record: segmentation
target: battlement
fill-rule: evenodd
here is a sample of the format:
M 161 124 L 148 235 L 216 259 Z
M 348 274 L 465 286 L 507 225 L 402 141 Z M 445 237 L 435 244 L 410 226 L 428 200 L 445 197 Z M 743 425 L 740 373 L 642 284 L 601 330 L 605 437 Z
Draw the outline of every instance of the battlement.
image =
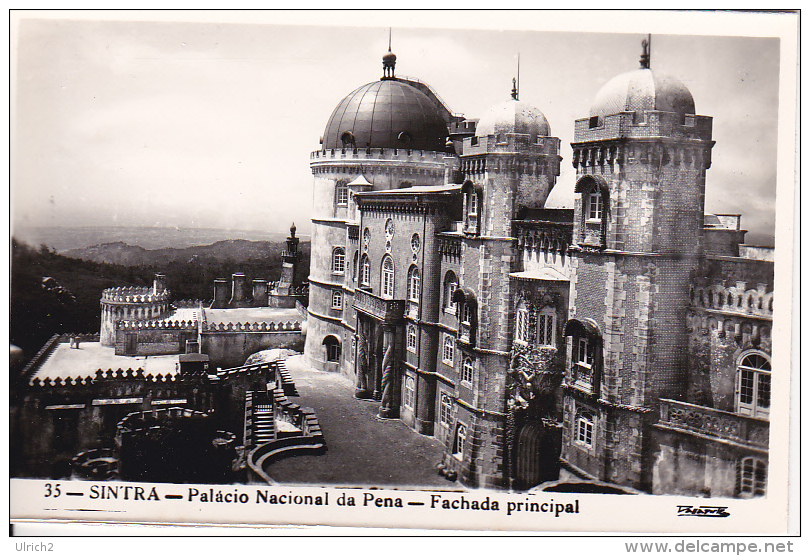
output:
M 692 286 L 690 293 L 690 301 L 693 308 L 702 308 L 720 312 L 738 315 L 755 316 L 772 320 L 773 314 L 773 291 L 767 291 L 767 286 L 759 283 L 756 288 L 747 288 L 746 282 L 736 282 L 735 286 L 726 286 L 718 283 L 704 286 Z
M 532 155 L 544 155 L 555 156 L 559 154 L 560 146 L 560 139 L 555 137 L 539 136 L 532 142 L 530 134 L 505 133 L 496 135 L 490 135 L 482 137 L 475 136 L 465 138 L 463 144 L 463 157 L 474 155 L 498 153 L 511 154 L 518 153 Z M 462 171 L 464 166 L 462 161 Z
M 444 152 L 403 149 L 368 148 L 346 148 L 342 149 L 317 150 L 310 154 L 311 166 L 316 166 L 320 163 L 327 163 L 335 161 L 351 161 L 384 162 L 388 161 L 403 162 L 418 162 L 434 164 L 444 166 Z
M 636 138 L 663 137 L 677 139 L 689 139 L 707 141 L 711 140 L 712 132 L 712 118 L 707 116 L 687 115 L 682 119 L 678 114 L 674 113 L 649 110 L 638 115 L 633 111 L 622 112 L 606 116 L 595 127 L 591 118 L 583 118 L 575 121 L 574 143 L 625 138 Z
M 286 322 L 266 322 L 242 323 L 238 322 L 218 323 L 220 324 L 203 322 L 201 326 L 202 333 L 209 332 L 270 332 L 301 331 L 301 321 L 288 321 Z
M 204 300 L 197 299 L 193 300 L 176 300 L 171 303 L 176 308 L 197 308 L 206 307 L 211 304 L 211 300 Z
M 209 380 L 207 375 L 182 374 L 144 374 L 144 369 L 140 368 L 136 369 L 120 369 L 115 370 L 111 369 L 104 370 L 99 369 L 93 374 L 63 377 L 55 377 L 35 378 L 28 383 L 34 389 L 39 388 L 44 389 L 57 387 L 85 387 L 101 384 L 105 382 L 135 381 L 145 385 L 156 384 L 167 384 L 198 383 Z
M 153 289 L 148 287 L 141 287 L 132 286 L 128 287 L 118 287 L 105 289 L 102 293 L 101 303 L 146 303 L 167 302 L 170 296 L 170 292 L 165 290 L 155 293 Z
M 182 320 L 180 321 L 150 320 L 148 321 L 117 321 L 117 331 L 152 330 L 181 330 L 196 331 L 198 327 L 198 322 Z

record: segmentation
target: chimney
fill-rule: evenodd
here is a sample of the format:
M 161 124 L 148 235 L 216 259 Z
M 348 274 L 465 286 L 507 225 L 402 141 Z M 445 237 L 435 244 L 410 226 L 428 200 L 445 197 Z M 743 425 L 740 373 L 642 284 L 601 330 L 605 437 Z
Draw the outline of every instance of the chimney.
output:
M 267 281 L 262 279 L 253 279 L 253 306 L 260 307 L 268 306 L 268 288 Z
M 210 308 L 213 309 L 217 309 L 226 308 L 228 304 L 228 279 L 220 278 L 214 281 L 214 298 Z
M 244 307 L 248 306 L 244 296 L 244 288 L 246 279 L 244 273 L 234 273 L 232 276 L 232 295 L 229 304 L 230 307 L 235 308 Z

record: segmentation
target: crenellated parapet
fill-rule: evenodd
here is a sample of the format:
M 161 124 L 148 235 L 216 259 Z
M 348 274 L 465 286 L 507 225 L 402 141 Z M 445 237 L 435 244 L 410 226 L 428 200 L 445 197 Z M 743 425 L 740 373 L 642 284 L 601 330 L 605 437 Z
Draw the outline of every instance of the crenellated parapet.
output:
M 747 316 L 771 321 L 773 317 L 773 290 L 764 284 L 758 284 L 756 288 L 749 288 L 746 282 L 737 282 L 729 287 L 722 283 L 717 283 L 703 286 L 693 285 L 690 289 L 690 304 L 692 308 L 705 310 L 720 315 Z
M 212 300 L 205 300 L 195 299 L 193 300 L 175 300 L 171 303 L 176 308 L 198 308 L 207 307 L 211 304 Z
M 154 330 L 175 330 L 196 331 L 198 327 L 198 321 L 188 321 L 184 320 L 178 321 L 166 321 L 162 320 L 158 321 L 150 320 L 152 321 L 118 321 L 117 326 L 119 331 Z
M 518 225 L 517 229 L 518 243 L 518 248 L 522 250 L 539 251 L 549 252 L 550 251 L 556 251 L 560 253 L 565 253 L 572 243 L 573 222 L 535 222 L 521 221 Z
M 85 375 L 62 377 L 46 377 L 42 379 L 36 377 L 30 381 L 29 385 L 33 390 L 66 387 L 85 387 L 101 385 L 106 382 L 116 386 L 123 381 L 132 381 L 141 383 L 145 385 L 170 384 L 199 383 L 207 381 L 207 377 L 194 374 L 165 374 L 159 373 L 155 375 L 149 373 L 145 374 L 142 368 L 134 369 L 130 368 L 126 369 L 97 369 L 94 373 Z
M 301 331 L 301 321 L 288 321 L 286 322 L 264 322 L 242 323 L 238 322 L 234 323 L 230 322 L 226 323 L 211 323 L 203 322 L 200 328 L 202 333 L 210 332 L 239 332 L 243 333 L 260 332 L 276 332 Z
M 600 125 L 593 125 L 592 118 L 583 118 L 575 121 L 575 142 L 586 141 L 605 141 L 617 139 L 641 139 L 666 137 L 671 139 L 704 141 L 711 140 L 712 130 L 712 117 L 686 114 L 683 118 L 679 113 L 647 110 L 642 113 L 627 111 L 605 115 Z
M 105 289 L 102 293 L 101 301 L 104 303 L 144 303 L 167 302 L 170 296 L 170 292 L 166 290 L 154 292 L 153 288 L 131 286 L 129 287 L 118 287 Z

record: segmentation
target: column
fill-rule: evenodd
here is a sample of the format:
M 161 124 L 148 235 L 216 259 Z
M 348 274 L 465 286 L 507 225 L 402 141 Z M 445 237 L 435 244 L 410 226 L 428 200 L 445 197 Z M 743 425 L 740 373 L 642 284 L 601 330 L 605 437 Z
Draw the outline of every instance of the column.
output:
M 381 403 L 379 414 L 380 418 L 399 418 L 399 403 L 397 393 L 399 376 L 397 372 L 398 364 L 398 358 L 395 351 L 395 343 L 394 326 L 387 324 L 383 324 L 383 345 L 384 353 L 382 363 L 382 390 Z
M 356 381 L 355 398 L 362 399 L 368 399 L 372 396 L 368 388 L 369 354 L 369 340 L 367 332 L 367 323 L 366 318 L 358 314 L 357 319 L 357 338 L 358 354 L 355 363 Z

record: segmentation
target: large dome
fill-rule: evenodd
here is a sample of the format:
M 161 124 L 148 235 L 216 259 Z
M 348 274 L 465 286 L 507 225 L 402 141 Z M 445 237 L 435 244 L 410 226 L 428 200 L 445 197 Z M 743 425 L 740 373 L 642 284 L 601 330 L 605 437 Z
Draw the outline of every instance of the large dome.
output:
M 550 127 L 543 113 L 537 108 L 525 102 L 513 98 L 488 110 L 480 120 L 476 128 L 476 136 L 481 137 L 503 133 L 529 134 L 533 140 L 538 136 L 550 136 Z
M 407 148 L 417 150 L 444 151 L 448 129 L 439 106 L 424 93 L 408 83 L 394 78 L 386 78 L 357 88 L 340 102 L 328 121 L 323 138 L 323 149 L 340 149 L 353 144 L 357 148 Z
M 695 114 L 695 105 L 692 95 L 685 85 L 676 78 L 655 74 L 651 69 L 644 68 L 619 75 L 607 82 L 598 92 L 590 112 L 591 117 L 597 117 L 601 120 L 604 116 L 616 114 L 623 111 L 641 112 L 649 110 L 653 110 L 676 113 L 683 117 L 688 114 Z

